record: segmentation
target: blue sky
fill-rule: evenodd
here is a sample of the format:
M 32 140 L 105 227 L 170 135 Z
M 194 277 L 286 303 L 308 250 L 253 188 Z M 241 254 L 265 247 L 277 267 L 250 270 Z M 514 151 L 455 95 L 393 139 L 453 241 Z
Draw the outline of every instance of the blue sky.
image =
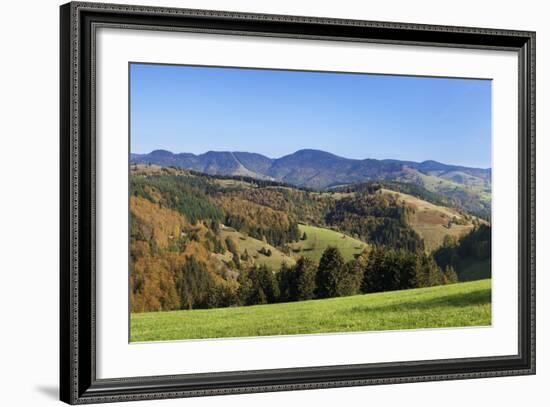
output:
M 258 153 L 275 158 L 306 148 L 320 149 L 348 158 L 388 158 L 417 161 L 434 160 L 446 163 L 487 168 L 491 166 L 491 81 L 483 80 L 335 73 L 139 64 L 131 64 L 131 152 L 146 153 L 158 149 L 199 154 L 208 151 L 245 151 Z

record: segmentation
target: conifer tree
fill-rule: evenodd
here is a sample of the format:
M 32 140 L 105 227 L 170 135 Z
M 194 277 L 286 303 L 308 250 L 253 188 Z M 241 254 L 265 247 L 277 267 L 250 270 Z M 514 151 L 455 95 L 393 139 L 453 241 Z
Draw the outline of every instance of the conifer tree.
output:
M 305 257 L 301 257 L 293 268 L 293 274 L 295 277 L 293 282 L 295 286 L 294 290 L 294 299 L 298 301 L 313 299 L 315 296 L 317 267 L 313 261 Z
M 337 247 L 330 246 L 325 249 L 320 260 L 317 272 L 316 281 L 317 288 L 316 293 L 318 298 L 327 298 L 336 296 L 338 291 L 338 287 L 345 273 L 344 267 L 345 263 L 343 258 Z
M 431 255 L 423 254 L 420 257 L 419 262 L 418 275 L 419 287 L 428 287 L 440 285 L 444 282 L 443 278 L 443 274 L 441 270 Z
M 336 296 L 348 296 L 358 294 L 360 291 L 363 278 L 364 270 L 364 265 L 359 260 L 355 259 L 348 262 L 344 265 L 342 278 L 340 280 L 337 286 L 336 292 Z
M 413 252 L 408 251 L 404 250 L 400 250 L 395 253 L 395 260 L 394 265 L 399 271 L 399 289 L 405 289 L 414 288 L 418 287 L 418 282 L 417 280 L 419 263 L 418 265 L 418 256 Z
M 447 266 L 444 272 L 444 276 L 445 284 L 453 284 L 458 282 L 458 277 L 456 272 L 452 266 Z

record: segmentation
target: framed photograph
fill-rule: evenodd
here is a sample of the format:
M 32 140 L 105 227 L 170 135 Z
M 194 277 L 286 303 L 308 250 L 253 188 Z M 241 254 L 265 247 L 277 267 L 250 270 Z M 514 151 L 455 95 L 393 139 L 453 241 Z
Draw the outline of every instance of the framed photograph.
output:
M 474 378 L 535 373 L 535 33 L 503 30 L 74 2 L 61 6 L 61 286 L 61 400 L 73 404 Z

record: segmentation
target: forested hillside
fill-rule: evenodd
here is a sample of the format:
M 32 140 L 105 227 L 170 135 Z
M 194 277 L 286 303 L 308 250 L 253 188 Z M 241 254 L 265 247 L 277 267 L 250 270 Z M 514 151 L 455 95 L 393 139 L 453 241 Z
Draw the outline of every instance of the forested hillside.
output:
M 410 187 L 393 181 L 389 183 L 371 182 L 334 190 L 319 191 L 296 187 L 270 179 L 259 179 L 248 174 L 237 176 L 209 175 L 179 168 L 134 163 L 130 176 L 130 212 L 131 306 L 133 312 L 157 311 L 261 304 L 353 295 L 363 293 L 433 286 L 476 278 L 473 270 L 490 268 L 490 224 L 454 206 L 448 198 L 418 186 Z M 270 164 L 258 156 L 241 155 L 240 159 L 260 170 Z M 486 273 L 479 273 L 479 278 L 488 277 Z
M 212 175 L 244 176 L 257 179 L 277 181 L 298 187 L 305 187 L 317 190 L 326 190 L 349 187 L 354 188 L 356 184 L 372 181 L 406 184 L 419 187 L 443 198 L 449 204 L 488 220 L 490 216 L 491 206 L 491 169 L 474 168 L 445 164 L 434 161 L 419 162 L 395 160 L 349 159 L 323 151 L 311 149 L 303 149 L 282 157 L 274 159 L 258 154 L 245 152 L 211 151 L 197 155 L 186 153 L 176 154 L 163 150 L 156 150 L 148 154 L 131 154 L 131 162 L 135 164 L 152 164 L 178 167 Z M 409 192 L 400 188 L 400 192 Z

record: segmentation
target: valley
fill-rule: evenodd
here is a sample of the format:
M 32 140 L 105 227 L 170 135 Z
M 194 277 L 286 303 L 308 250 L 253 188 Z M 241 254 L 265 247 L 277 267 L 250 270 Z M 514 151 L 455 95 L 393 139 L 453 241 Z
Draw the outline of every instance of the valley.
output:
M 362 293 L 429 286 L 490 278 L 490 223 L 454 205 L 446 197 L 417 185 L 393 181 L 371 181 L 322 190 L 295 186 L 270 179 L 261 179 L 244 175 L 211 175 L 187 169 L 150 164 L 132 164 L 130 176 L 130 251 L 132 270 L 130 282 L 132 313 L 203 308 L 218 308 L 291 301 L 297 296 L 304 299 L 356 295 Z M 310 270 L 314 272 L 333 249 L 340 277 L 334 276 L 337 285 L 324 294 L 319 291 L 319 271 L 304 294 L 294 293 L 286 281 Z M 382 281 L 367 276 L 369 267 L 379 273 L 387 266 L 391 274 L 409 266 L 412 274 Z

